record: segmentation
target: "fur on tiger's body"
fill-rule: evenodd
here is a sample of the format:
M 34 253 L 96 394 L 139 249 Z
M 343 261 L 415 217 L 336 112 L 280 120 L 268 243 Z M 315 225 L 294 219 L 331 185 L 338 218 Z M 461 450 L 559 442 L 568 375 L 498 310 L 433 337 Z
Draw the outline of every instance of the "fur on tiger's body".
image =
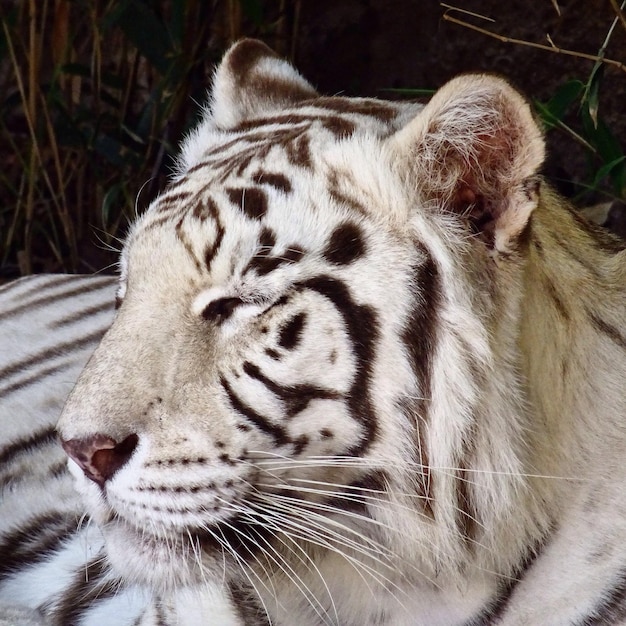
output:
M 460 76 L 443 87 L 427 105 L 320 96 L 294 69 L 258 42 L 244 40 L 230 49 L 218 69 L 203 122 L 183 143 L 176 178 L 131 229 L 120 261 L 119 310 L 69 396 L 56 429 L 70 460 L 67 473 L 49 430 L 86 354 L 111 320 L 109 279 L 36 278 L 2 290 L 2 329 L 15 336 L 15 347 L 2 349 L 2 533 L 0 537 L 0 618 L 7 624 L 165 624 L 399 626 L 626 625 L 626 254 L 619 242 L 582 222 L 539 177 L 545 143 L 526 101 L 502 79 L 481 75 Z

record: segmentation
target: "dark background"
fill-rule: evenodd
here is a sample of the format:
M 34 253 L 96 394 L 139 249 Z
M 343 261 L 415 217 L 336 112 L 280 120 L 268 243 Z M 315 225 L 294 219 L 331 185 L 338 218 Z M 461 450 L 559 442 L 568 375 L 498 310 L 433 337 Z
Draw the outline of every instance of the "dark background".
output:
M 606 64 L 594 71 L 594 61 L 491 37 L 446 20 L 446 14 L 507 38 L 549 45 L 548 34 L 556 47 L 597 57 L 616 16 L 616 0 L 459 0 L 451 5 L 494 21 L 451 10 L 432 0 L 115 0 L 25 0 L 21 2 L 0 0 L 0 107 L 0 279 L 33 272 L 50 271 L 92 272 L 111 265 L 129 219 L 165 186 L 180 136 L 193 124 L 217 60 L 229 43 L 242 36 L 259 37 L 289 59 L 323 93 L 398 98 L 402 89 L 434 89 L 461 71 L 499 72 L 557 116 L 547 125 L 549 152 L 546 174 L 579 206 L 624 199 L 626 174 L 623 147 L 626 143 L 626 118 L 623 114 L 626 79 L 624 68 Z M 618 62 L 626 61 L 626 22 L 617 22 L 603 55 Z M 585 84 L 590 84 L 589 98 L 581 94 Z

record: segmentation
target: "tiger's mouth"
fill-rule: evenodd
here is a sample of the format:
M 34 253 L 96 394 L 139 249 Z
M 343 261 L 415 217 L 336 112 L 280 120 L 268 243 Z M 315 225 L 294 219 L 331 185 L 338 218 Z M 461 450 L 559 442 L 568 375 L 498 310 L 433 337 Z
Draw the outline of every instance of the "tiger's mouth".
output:
M 223 580 L 225 572 L 233 560 L 222 546 L 221 528 L 190 529 L 178 532 L 155 531 L 137 527 L 118 517 L 114 517 L 111 521 L 101 527 L 106 546 L 107 559 L 115 573 L 128 583 L 149 587 L 158 592 L 167 593 L 183 586 L 192 586 L 199 583 L 214 580 Z
M 128 582 L 147 586 L 161 592 L 168 592 L 181 587 L 214 580 L 223 583 L 226 571 L 231 571 L 256 559 L 261 545 L 269 545 L 273 532 L 266 527 L 240 513 L 235 513 L 227 518 L 215 523 L 175 530 L 150 527 L 140 527 L 114 513 L 101 528 L 105 540 L 108 559 L 114 570 Z

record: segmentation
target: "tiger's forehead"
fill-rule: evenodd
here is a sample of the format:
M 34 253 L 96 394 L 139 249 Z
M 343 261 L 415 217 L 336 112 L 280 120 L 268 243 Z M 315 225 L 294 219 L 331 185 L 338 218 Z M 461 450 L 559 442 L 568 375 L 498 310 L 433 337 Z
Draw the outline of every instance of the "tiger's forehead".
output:
M 312 170 L 316 162 L 330 146 L 358 137 L 368 136 L 382 138 L 390 135 L 402 126 L 409 110 L 414 113 L 416 105 L 378 101 L 371 99 L 329 98 L 318 98 L 269 116 L 254 118 L 240 122 L 236 127 L 227 129 L 213 128 L 211 132 L 200 133 L 195 142 L 204 141 L 205 145 L 196 150 L 195 158 L 183 173 L 182 179 L 200 172 L 204 175 L 215 175 L 218 181 L 223 181 L 227 178 L 243 174 L 253 164 L 279 160 L 273 165 L 300 170 Z
M 199 210 L 198 205 L 208 194 L 223 192 L 251 218 L 262 216 L 267 210 L 267 190 L 272 189 L 291 195 L 299 181 L 308 182 L 314 176 L 320 190 L 325 187 L 336 200 L 354 208 L 358 203 L 340 191 L 342 168 L 329 165 L 328 161 L 332 153 L 351 152 L 349 145 L 362 139 L 376 140 L 393 134 L 419 106 L 414 104 L 386 102 L 361 98 L 318 98 L 272 116 L 246 120 L 235 128 L 224 130 L 213 128 L 203 132 L 204 146 L 195 163 L 189 165 L 152 205 L 145 216 L 136 223 L 137 230 L 155 227 Z
M 249 258 L 259 274 L 297 260 L 307 251 L 319 257 L 334 257 L 328 250 L 329 241 L 341 240 L 349 248 L 364 235 L 365 224 L 374 215 L 378 219 L 402 204 L 386 198 L 378 179 L 387 177 L 380 161 L 380 142 L 404 124 L 408 109 L 414 113 L 416 106 L 362 99 L 320 98 L 269 117 L 246 120 L 231 130 L 205 129 L 203 151 L 197 151 L 197 161 L 186 168 L 135 224 L 127 243 L 123 263 L 135 255 L 133 245 L 141 238 L 142 257 L 170 258 L 183 252 L 187 266 L 195 275 L 219 272 L 227 276 L 233 269 L 232 262 L 223 267 L 224 258 Z M 150 265 L 146 259 L 140 265 Z

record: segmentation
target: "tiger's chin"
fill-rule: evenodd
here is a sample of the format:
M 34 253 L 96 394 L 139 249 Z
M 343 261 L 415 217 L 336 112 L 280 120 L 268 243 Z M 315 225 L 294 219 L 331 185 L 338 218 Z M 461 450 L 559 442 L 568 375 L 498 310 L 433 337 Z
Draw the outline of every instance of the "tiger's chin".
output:
M 192 587 L 200 583 L 205 584 L 214 580 L 222 582 L 225 564 L 223 555 L 205 550 L 203 539 L 190 531 L 187 535 L 156 535 L 146 530 L 138 529 L 123 521 L 114 521 L 108 523 L 102 530 L 104 536 L 108 561 L 115 573 L 123 578 L 125 582 L 149 588 L 158 593 L 168 593 L 186 587 Z

